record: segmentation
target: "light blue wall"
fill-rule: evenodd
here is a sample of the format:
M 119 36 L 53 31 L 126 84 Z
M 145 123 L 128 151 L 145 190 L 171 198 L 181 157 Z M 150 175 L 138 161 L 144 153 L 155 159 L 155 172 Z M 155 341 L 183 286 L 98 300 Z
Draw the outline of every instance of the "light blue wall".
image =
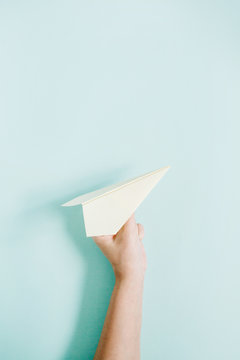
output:
M 5 360 L 59 360 L 92 359 L 106 311 L 114 280 L 111 268 L 91 240 L 83 237 L 80 208 L 60 208 L 60 204 L 74 196 L 170 164 L 172 169 L 137 211 L 136 217 L 145 227 L 145 244 L 148 257 L 148 268 L 145 287 L 142 339 L 142 360 L 240 360 L 239 332 L 240 314 L 239 217 L 240 191 L 239 151 L 240 113 L 239 105 L 240 83 L 239 2 L 234 0 L 216 1 L 66 1 L 1 1 L 0 5 L 0 122 L 1 191 L 0 308 L 0 359 Z

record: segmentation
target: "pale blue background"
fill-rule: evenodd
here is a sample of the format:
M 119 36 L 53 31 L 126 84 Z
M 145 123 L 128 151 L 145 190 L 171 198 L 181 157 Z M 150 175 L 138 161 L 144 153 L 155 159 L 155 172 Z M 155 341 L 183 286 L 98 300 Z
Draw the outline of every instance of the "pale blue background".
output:
M 240 1 L 132 1 L 22 1 L 0 0 L 0 41 L 1 197 L 0 304 L 0 360 L 59 360 L 92 359 L 104 319 L 114 281 L 111 268 L 91 239 L 84 239 L 80 209 L 60 208 L 60 204 L 74 196 L 170 164 L 172 169 L 137 211 L 136 217 L 145 227 L 145 245 L 148 257 L 148 268 L 145 287 L 142 338 L 142 360 L 240 360 L 239 331 L 240 316 L 239 215 L 239 163 L 240 27 L 239 23 Z

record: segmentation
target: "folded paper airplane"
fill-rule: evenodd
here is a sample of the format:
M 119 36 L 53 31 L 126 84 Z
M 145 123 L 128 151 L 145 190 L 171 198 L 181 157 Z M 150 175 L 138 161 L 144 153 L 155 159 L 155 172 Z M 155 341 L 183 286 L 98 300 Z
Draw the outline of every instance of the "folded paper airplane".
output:
M 167 166 L 145 174 L 136 178 L 103 188 L 77 197 L 72 200 L 65 203 L 61 206 L 71 206 L 82 205 L 86 233 L 87 237 L 116 234 L 122 226 L 134 212 L 136 209 L 159 181 L 171 167 Z

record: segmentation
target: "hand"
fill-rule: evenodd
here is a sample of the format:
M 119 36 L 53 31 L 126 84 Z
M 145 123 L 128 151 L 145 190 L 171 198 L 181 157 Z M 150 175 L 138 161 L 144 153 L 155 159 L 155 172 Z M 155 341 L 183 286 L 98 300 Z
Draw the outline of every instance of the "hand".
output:
M 111 263 L 117 280 L 129 279 L 143 279 L 147 264 L 146 261 L 146 256 L 142 240 L 144 236 L 144 229 L 142 225 L 136 223 L 134 213 L 116 234 L 114 235 L 101 236 L 93 237 L 93 239 L 98 246 Z

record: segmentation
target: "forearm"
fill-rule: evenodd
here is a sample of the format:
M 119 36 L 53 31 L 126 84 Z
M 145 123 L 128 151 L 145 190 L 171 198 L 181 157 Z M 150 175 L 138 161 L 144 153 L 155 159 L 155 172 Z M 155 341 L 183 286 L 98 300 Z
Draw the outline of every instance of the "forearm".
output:
M 117 279 L 114 288 L 110 302 L 104 325 L 94 360 L 140 360 L 140 337 L 142 313 L 142 301 L 144 278 L 141 276 L 134 276 L 123 279 Z
M 94 240 L 111 263 L 116 277 L 116 281 L 110 302 L 100 339 L 94 360 L 140 360 L 140 340 L 142 309 L 142 301 L 144 280 L 144 276 L 146 268 L 146 256 L 142 241 L 144 234 L 143 226 L 136 223 L 134 213 L 122 227 L 116 235 L 94 237 Z

